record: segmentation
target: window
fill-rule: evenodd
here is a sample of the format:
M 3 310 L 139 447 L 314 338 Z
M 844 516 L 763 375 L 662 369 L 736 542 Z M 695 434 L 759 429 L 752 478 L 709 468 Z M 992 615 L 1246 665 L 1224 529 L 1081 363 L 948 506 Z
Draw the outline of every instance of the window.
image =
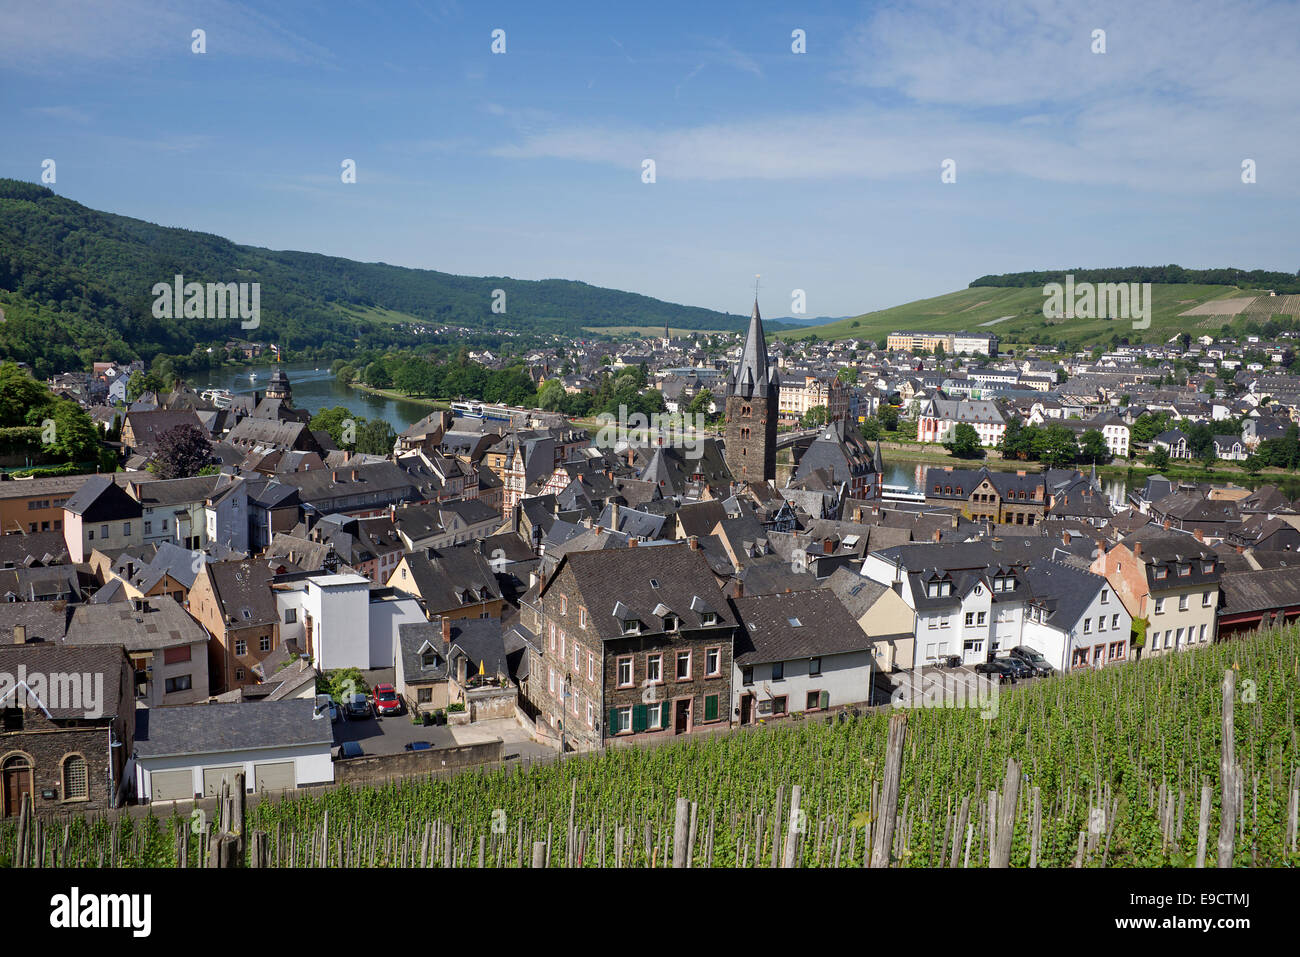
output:
M 152 531 L 152 521 L 144 521 L 144 533 L 149 535 Z
M 1112 630 L 1117 630 L 1119 627 L 1119 617 L 1118 612 L 1112 616 L 1112 622 L 1111 624 Z
M 665 631 L 670 632 L 676 631 L 679 626 L 679 620 L 675 615 L 665 615 L 663 620 Z
M 586 629 L 587 625 L 587 611 L 585 607 L 579 606 L 579 622 L 580 628 Z
M 192 686 L 190 674 L 180 676 L 170 677 L 165 679 L 165 692 L 170 693 L 190 690 Z
M 100 531 L 100 535 L 101 539 L 105 539 L 109 538 L 109 525 L 101 525 Z
M 810 658 L 809 665 L 809 675 L 821 675 L 821 656 Z
M 1083 634 L 1090 634 L 1092 630 L 1092 622 L 1091 618 L 1084 618 L 1083 621 Z
M 594 727 L 594 717 L 595 711 L 594 706 L 589 699 L 586 705 L 586 718 L 589 729 Z
M 939 627 L 944 629 L 949 628 L 950 620 L 948 615 L 941 615 L 939 622 Z
M 676 674 L 677 680 L 689 680 L 691 677 L 691 651 L 686 651 L 677 653 L 676 664 Z
M 285 624 L 292 624 L 296 623 L 296 609 L 285 609 L 284 620 Z
M 84 758 L 80 755 L 69 755 L 63 763 L 63 794 L 64 800 L 88 799 L 88 779 L 87 766 Z
M 775 715 L 783 715 L 787 713 L 787 696 L 777 696 L 772 699 L 772 713 Z
M 548 668 L 548 690 L 553 696 L 555 693 L 555 673 L 553 668 Z
M 629 619 L 622 622 L 622 633 L 625 635 L 634 635 L 639 633 L 639 622 L 634 619 Z
M 616 716 L 617 720 L 616 729 L 616 733 L 621 733 L 630 732 L 632 725 L 632 707 L 623 707 L 616 709 Z
M 986 622 L 986 612 L 980 611 L 977 615 L 977 625 L 984 625 Z
M 559 633 L 559 656 L 562 661 L 566 656 L 566 633 L 562 628 Z
M 243 681 L 245 677 L 245 672 L 243 668 L 237 668 L 235 672 L 235 681 Z
M 589 681 L 594 681 L 595 675 L 595 658 L 594 653 L 588 651 L 588 658 L 587 677 Z
M 1163 614 L 1164 610 L 1164 598 L 1160 598 L 1155 600 L 1154 613 L 1157 614 Z
M 720 663 L 720 648 L 710 648 L 706 650 L 706 676 L 711 677 L 719 675 Z
M 702 619 L 703 625 L 710 626 L 717 624 L 718 619 L 716 613 L 712 612 L 703 612 Z
M 1203 643 L 1206 639 L 1206 632 L 1207 626 L 1203 624 L 1199 626 L 1199 634 L 1198 641 Z
M 784 677 L 784 662 L 777 661 L 773 663 L 771 667 L 773 681 L 781 681 Z
M 662 654 L 647 655 L 647 683 L 658 683 L 662 681 Z
M 560 599 L 560 611 L 561 615 L 567 615 L 567 596 L 561 594 Z
M 417 688 L 417 704 L 430 704 L 432 701 L 432 689 L 427 687 Z
M 617 665 L 617 683 L 618 687 L 628 687 L 632 685 L 633 681 L 633 660 L 631 656 L 618 658 Z
M 1167 578 L 1168 572 L 1166 568 L 1161 567 L 1156 570 L 1155 575 L 1155 579 L 1163 579 Z
M 553 654 L 556 651 L 557 643 L 557 633 L 555 624 L 552 622 L 549 627 L 549 631 L 550 649 Z
M 1207 591 L 1202 594 L 1202 607 L 1209 607 L 1211 604 L 1211 592 Z
M 1106 615 L 1100 615 L 1097 619 L 1099 632 L 1104 632 L 1107 630 L 1106 625 Z
M 247 642 L 243 639 L 237 639 L 235 642 L 235 655 L 238 657 L 243 657 L 247 652 Z
M 664 726 L 663 717 L 664 709 L 661 704 L 656 702 L 646 706 L 647 724 L 647 730 L 661 730 Z
M 749 686 L 753 684 L 753 666 L 742 667 L 742 685 Z
M 1189 595 L 1183 595 L 1179 597 L 1179 610 L 1184 611 L 1188 610 L 1189 600 Z
M 259 645 L 260 651 L 264 653 L 271 651 L 272 636 L 268 635 L 260 636 Z
M 966 612 L 964 618 L 964 622 L 965 626 L 969 627 L 974 625 L 974 612 Z
M 1103 588 L 1100 594 L 1100 604 L 1109 604 L 1109 594 L 1108 590 Z
M 1178 627 L 1175 642 L 1175 647 L 1181 646 L 1183 642 L 1184 629 Z
M 575 673 L 580 674 L 581 672 L 581 648 L 575 641 L 573 648 L 573 668 Z
M 123 536 L 131 536 L 131 523 L 126 521 L 123 525 Z
M 824 709 L 829 706 L 829 692 L 817 690 L 807 692 L 806 701 L 806 710 L 810 711 Z

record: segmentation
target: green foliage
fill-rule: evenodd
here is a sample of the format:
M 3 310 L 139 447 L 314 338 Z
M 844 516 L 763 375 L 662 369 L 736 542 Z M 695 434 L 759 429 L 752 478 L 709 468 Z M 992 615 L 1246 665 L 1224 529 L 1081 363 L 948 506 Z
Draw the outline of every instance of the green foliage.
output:
M 1169 464 L 1170 458 L 1168 450 L 1163 447 L 1155 447 L 1148 455 L 1146 460 L 1149 465 L 1158 470 L 1163 470 L 1167 468 Z
M 860 431 L 864 439 L 868 441 L 875 441 L 880 438 L 883 430 L 882 424 L 878 418 L 874 417 L 869 417 L 860 425 Z
M 1300 293 L 1300 275 L 1266 270 L 1245 270 L 1229 267 L 1203 270 L 1185 269 L 1176 265 L 1165 266 L 1082 269 L 1069 270 L 1076 283 L 1138 283 L 1226 285 L 1244 288 L 1269 288 L 1281 293 Z M 1066 271 L 1033 271 L 1027 272 L 983 276 L 972 282 L 971 287 L 1041 287 L 1049 283 L 1065 283 Z
M 38 382 L 12 362 L 0 363 L 0 446 L 7 452 L 28 455 L 45 463 L 94 462 L 99 458 L 101 447 L 101 432 L 76 401 L 54 395 L 43 383 Z
M 877 416 L 883 429 L 892 432 L 898 430 L 900 417 L 898 410 L 891 405 L 887 404 L 882 404 L 878 411 Z
M 1100 465 L 1107 464 L 1111 460 L 1111 455 L 1102 432 L 1094 429 L 1084 431 L 1079 443 L 1079 461 Z
M 828 411 L 826 406 L 822 405 L 818 405 L 812 407 L 802 415 L 799 421 L 800 428 L 810 428 L 819 427 L 825 425 L 828 419 Z
M 985 455 L 978 432 L 973 426 L 967 423 L 959 423 L 953 430 L 951 439 L 943 444 L 955 457 L 965 459 L 982 459 Z
M 201 469 L 212 462 L 212 453 L 208 439 L 200 429 L 194 425 L 182 424 L 167 430 L 159 436 L 153 451 L 153 458 L 148 469 L 162 480 L 197 476 Z

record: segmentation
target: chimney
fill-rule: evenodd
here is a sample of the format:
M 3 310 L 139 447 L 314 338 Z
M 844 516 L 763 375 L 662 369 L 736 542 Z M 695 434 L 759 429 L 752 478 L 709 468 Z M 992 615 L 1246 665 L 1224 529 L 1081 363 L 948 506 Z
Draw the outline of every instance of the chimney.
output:
M 826 538 L 823 542 L 823 555 L 831 555 L 834 550 L 834 544 L 832 539 Z
M 740 598 L 744 597 L 744 588 L 743 581 L 737 579 L 734 583 L 734 598 Z
M 619 528 L 620 510 L 620 503 L 613 502 L 610 507 L 611 513 L 611 530 L 616 532 Z
M 1167 518 L 1163 521 L 1163 525 L 1162 527 L 1166 530 L 1170 528 L 1171 524 L 1171 520 Z
M 391 522 L 395 523 L 395 513 L 396 511 L 395 504 L 390 503 L 388 511 L 389 511 L 389 518 Z
M 629 548 L 637 547 L 638 541 L 635 537 L 629 537 L 628 544 Z
M 354 468 L 351 472 L 351 478 L 353 482 L 359 481 L 359 471 Z
M 451 636 L 451 619 L 443 615 L 440 620 L 442 637 L 444 644 L 449 644 Z
M 941 541 L 941 535 L 943 530 L 936 528 L 933 533 L 933 542 L 937 543 Z
M 698 551 L 700 548 L 699 539 L 697 535 L 691 535 L 688 539 L 688 543 L 691 550 Z
M 1142 554 L 1142 547 L 1141 542 L 1135 542 L 1133 549 L 1133 553 L 1136 558 Z
M 1069 546 L 1071 542 L 1071 534 L 1068 529 L 1064 530 L 1062 538 L 1064 545 Z
M 15 625 L 13 631 L 13 644 L 18 645 L 22 645 L 26 643 L 26 626 L 21 624 L 19 625 Z
M 1194 536 L 1197 541 L 1203 543 L 1205 542 L 1203 531 L 1199 528 L 1194 531 Z
M 331 470 L 331 481 L 337 484 L 338 480 L 338 474 L 337 470 Z
M 1238 554 L 1244 554 L 1245 548 L 1243 545 L 1236 545 L 1236 550 Z

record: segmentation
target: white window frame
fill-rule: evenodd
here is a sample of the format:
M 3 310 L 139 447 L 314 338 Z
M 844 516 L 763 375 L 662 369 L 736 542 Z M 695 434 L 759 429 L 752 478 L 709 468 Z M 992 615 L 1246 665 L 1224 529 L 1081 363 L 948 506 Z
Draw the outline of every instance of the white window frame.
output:
M 646 667 L 647 669 L 647 676 L 646 680 L 647 684 L 663 684 L 663 670 L 662 653 L 653 653 L 647 655 Z
M 633 686 L 634 671 L 633 660 L 633 656 L 620 656 L 617 661 L 616 666 L 616 686 L 622 688 Z M 623 682 L 623 671 L 625 664 L 627 671 L 627 680 Z

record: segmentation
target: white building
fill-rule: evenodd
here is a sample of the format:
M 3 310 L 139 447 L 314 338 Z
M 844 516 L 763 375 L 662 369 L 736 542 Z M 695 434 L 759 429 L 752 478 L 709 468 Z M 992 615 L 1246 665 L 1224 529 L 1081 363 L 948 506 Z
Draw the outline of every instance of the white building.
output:
M 369 579 L 354 573 L 312 572 L 280 577 L 273 586 L 280 620 L 280 641 L 294 639 L 321 671 L 353 667 L 365 670 L 394 667 L 394 643 L 399 624 L 427 620 L 417 599 L 386 589 L 372 589 Z
M 333 731 L 328 712 L 317 713 L 314 700 L 294 699 L 282 701 L 204 704 L 137 711 L 134 764 L 136 793 L 141 802 L 182 801 L 219 796 L 223 778 L 233 784 L 236 773 L 244 773 L 247 792 L 273 792 L 311 785 L 333 783 L 334 775 L 331 754 Z

